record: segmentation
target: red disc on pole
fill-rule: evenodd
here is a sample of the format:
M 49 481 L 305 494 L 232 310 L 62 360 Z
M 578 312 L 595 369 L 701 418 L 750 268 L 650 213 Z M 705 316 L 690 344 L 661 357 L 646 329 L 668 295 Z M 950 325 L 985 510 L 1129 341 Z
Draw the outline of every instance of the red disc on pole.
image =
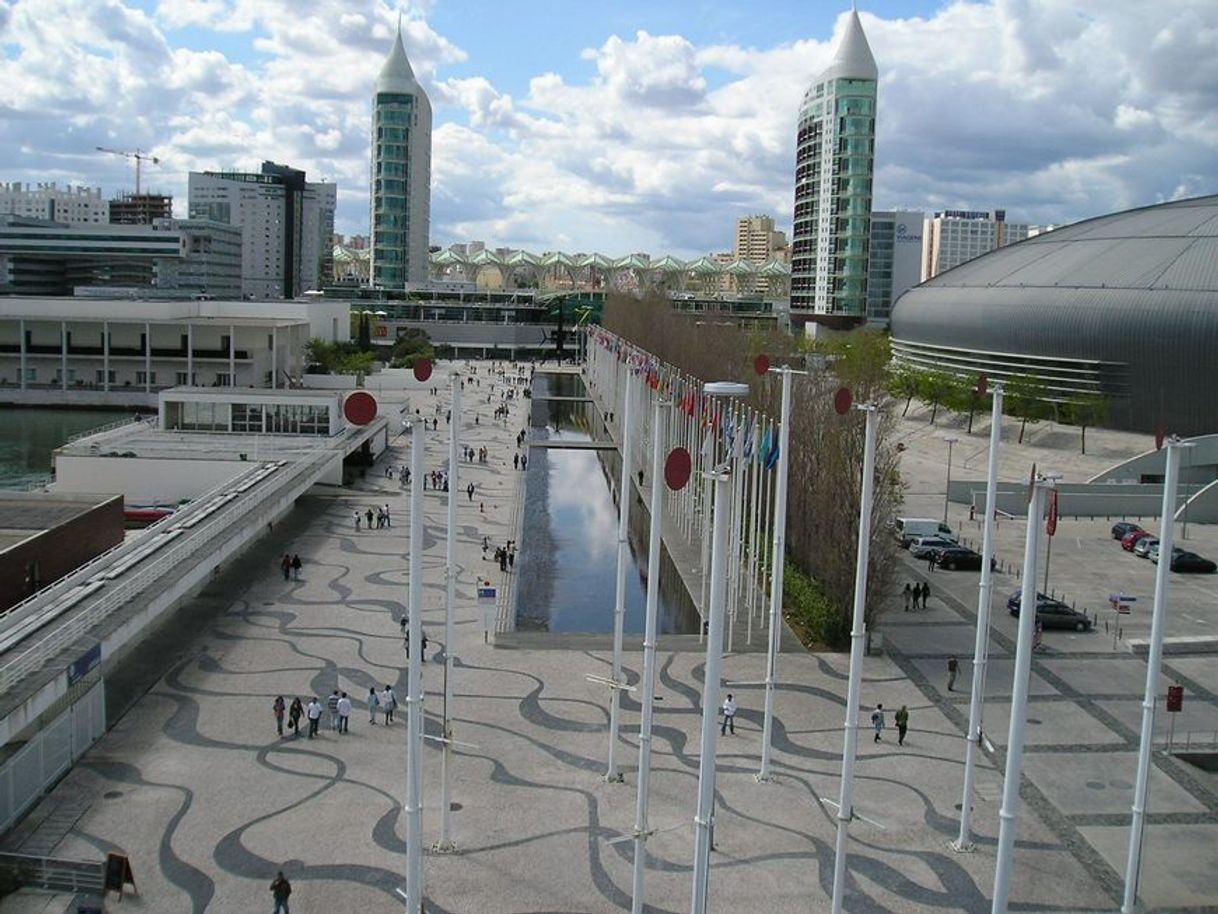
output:
M 1155 446 L 1156 450 L 1160 450 L 1163 445 L 1165 437 L 1165 430 L 1163 424 L 1161 422 L 1156 425 L 1155 436 Z
M 413 371 L 415 379 L 420 382 L 425 382 L 431 377 L 433 369 L 433 365 L 430 359 L 425 358 L 416 360 L 413 365 Z
M 375 419 L 378 411 L 377 401 L 373 395 L 365 391 L 355 391 L 346 398 L 343 405 L 343 416 L 351 423 L 355 425 L 367 425 Z
M 848 387 L 842 387 L 834 394 L 834 408 L 838 415 L 844 415 L 848 413 L 851 408 L 853 401 L 852 393 Z
M 978 377 L 976 392 L 979 397 L 985 397 L 988 391 L 988 380 L 985 374 L 980 374 Z
M 1058 491 L 1052 488 L 1049 492 L 1049 501 L 1048 516 L 1046 522 L 1046 534 L 1051 537 L 1055 535 L 1058 522 Z
M 760 376 L 766 374 L 770 368 L 770 360 L 767 354 L 759 354 L 755 359 L 753 365 L 755 373 Z
M 667 487 L 674 491 L 679 491 L 687 484 L 691 475 L 692 467 L 691 456 L 688 450 L 681 446 L 670 451 L 665 462 L 664 474 Z

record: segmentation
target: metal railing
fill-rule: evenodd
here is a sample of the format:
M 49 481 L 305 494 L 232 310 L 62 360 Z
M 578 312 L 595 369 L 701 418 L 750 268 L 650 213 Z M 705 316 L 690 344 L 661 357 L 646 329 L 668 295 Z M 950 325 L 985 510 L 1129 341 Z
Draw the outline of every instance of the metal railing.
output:
M 1159 737 L 1158 741 L 1164 748 L 1176 753 L 1185 752 L 1218 752 L 1218 729 L 1210 730 L 1192 730 L 1171 734 L 1166 734 Z
M 228 530 L 235 521 L 253 514 L 260 505 L 274 497 L 280 497 L 303 477 L 316 472 L 319 465 L 336 456 L 336 450 L 319 448 L 308 454 L 293 466 L 282 485 L 256 490 L 252 499 L 237 499 L 229 508 L 220 513 L 198 534 L 189 537 L 162 553 L 132 577 L 115 585 L 107 585 L 100 599 L 83 612 L 58 625 L 28 648 L 0 666 L 0 693 L 6 692 L 27 675 L 42 667 L 48 659 L 58 653 L 157 581 L 172 568 L 180 567 L 189 556 L 203 551 Z
M 33 886 L 52 891 L 101 894 L 104 889 L 104 862 L 94 862 L 0 852 L 0 871 L 8 876 L 10 880 L 18 886 Z
M 66 440 L 65 444 L 70 444 L 74 442 L 91 436 L 106 433 L 138 422 L 143 424 L 144 420 L 142 416 L 129 416 L 101 426 L 96 427 L 73 434 Z

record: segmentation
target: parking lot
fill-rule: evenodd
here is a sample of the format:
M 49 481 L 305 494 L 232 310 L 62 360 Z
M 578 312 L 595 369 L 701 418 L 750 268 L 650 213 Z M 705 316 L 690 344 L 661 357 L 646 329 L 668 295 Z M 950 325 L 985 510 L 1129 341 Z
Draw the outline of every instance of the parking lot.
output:
M 1092 632 L 1048 630 L 1032 662 L 1023 791 L 1025 803 L 1040 812 L 1110 890 L 1119 890 L 1123 880 L 1146 670 L 1144 658 L 1129 642 L 1149 638 L 1156 564 L 1123 550 L 1110 531 L 1114 521 L 1129 519 L 1158 534 L 1158 518 L 1062 519 L 1052 540 L 1047 587 L 1044 580 L 1047 537 L 1043 537 L 1037 588 L 1098 618 Z M 1218 777 L 1159 750 L 1151 770 L 1141 895 L 1152 908 L 1178 910 L 1209 906 L 1218 895 L 1218 839 Z M 928 610 L 906 616 L 896 599 L 880 624 L 885 649 L 930 698 L 948 705 L 948 716 L 964 731 L 967 725 L 980 572 L 935 570 L 902 552 L 901 583 L 927 581 L 932 593 Z M 1172 573 L 1169 577 L 1166 636 L 1181 639 L 1164 658 L 1154 730 L 1157 749 L 1164 750 L 1173 724 L 1175 747 L 1200 744 L 1218 750 L 1218 666 L 1209 650 L 1218 631 L 1218 575 Z M 913 412 L 898 428 L 907 490 L 901 516 L 943 518 L 947 463 L 946 433 L 956 434 L 954 479 L 984 479 L 989 428 L 978 426 L 972 436 Z M 997 525 L 992 630 L 983 730 L 995 748 L 991 758 L 1001 765 L 1007 736 L 1017 620 L 1006 609 L 1007 596 L 1019 589 L 1026 525 L 1024 518 L 1002 518 Z M 1078 454 L 1076 435 L 1045 427 L 1023 447 L 1014 443 L 1017 424 L 1010 421 L 1004 434 L 999 475 L 1004 482 L 1027 480 L 1032 464 L 1063 473 L 1065 481 L 1082 481 L 1152 445 L 1145 437 L 1107 432 L 1088 435 L 1089 456 Z M 1218 527 L 1176 525 L 1176 545 L 1211 559 L 1218 557 Z M 966 544 L 981 549 L 982 520 L 969 520 L 968 505 L 949 504 L 948 521 Z M 1172 682 L 1185 686 L 1184 710 L 1174 716 L 1163 709 L 1163 697 Z M 996 816 L 1001 797 L 982 788 L 974 799 L 978 817 Z M 1107 598 L 1118 591 L 1136 598 L 1128 615 L 1116 615 Z M 961 660 L 954 692 L 947 692 L 946 663 L 953 653 Z

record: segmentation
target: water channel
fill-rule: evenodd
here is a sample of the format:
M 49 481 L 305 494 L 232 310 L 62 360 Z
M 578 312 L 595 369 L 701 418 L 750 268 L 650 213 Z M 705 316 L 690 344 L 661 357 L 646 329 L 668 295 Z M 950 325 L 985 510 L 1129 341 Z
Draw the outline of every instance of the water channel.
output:
M 616 580 L 618 512 L 615 495 L 620 476 L 620 456 L 616 450 L 585 450 L 554 448 L 530 448 L 525 484 L 523 529 L 517 561 L 516 622 L 517 630 L 574 633 L 612 633 Z M 608 438 L 592 402 L 548 401 L 545 397 L 582 397 L 587 396 L 579 376 L 537 374 L 533 382 L 529 440 L 591 441 Z M 625 632 L 641 633 L 644 628 L 647 573 L 648 512 L 632 487 L 626 591 Z M 698 614 L 667 551 L 663 549 L 658 624 L 659 633 L 697 633 Z

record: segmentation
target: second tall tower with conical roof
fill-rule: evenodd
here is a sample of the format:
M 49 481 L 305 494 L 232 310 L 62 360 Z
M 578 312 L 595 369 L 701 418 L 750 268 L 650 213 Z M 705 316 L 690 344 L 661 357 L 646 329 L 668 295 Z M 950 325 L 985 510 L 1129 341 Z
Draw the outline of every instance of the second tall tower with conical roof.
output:
M 430 175 L 432 116 L 429 100 L 416 78 L 404 51 L 400 23 L 395 43 L 377 78 L 372 107 L 370 196 L 371 205 L 370 222 L 371 253 L 370 280 L 373 287 L 401 289 L 406 282 L 425 282 L 428 276 L 430 213 Z
M 842 38 L 830 66 L 819 75 L 804 96 L 799 113 L 792 246 L 791 314 L 793 322 L 819 321 L 841 326 L 864 320 L 866 312 L 869 234 L 872 197 L 878 71 L 856 11 L 852 9 Z

